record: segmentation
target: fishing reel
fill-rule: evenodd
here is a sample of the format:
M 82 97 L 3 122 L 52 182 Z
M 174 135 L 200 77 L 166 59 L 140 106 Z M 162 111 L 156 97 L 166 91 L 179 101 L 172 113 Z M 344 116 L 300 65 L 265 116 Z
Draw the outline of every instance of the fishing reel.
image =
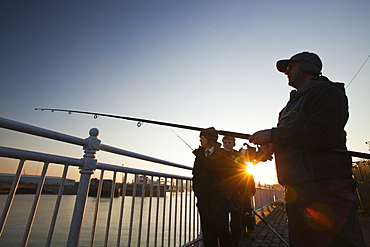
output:
M 252 163 L 254 165 L 258 164 L 260 161 L 264 161 L 271 160 L 272 158 L 271 154 L 270 154 L 266 156 L 266 152 L 262 150 L 257 146 L 258 147 L 253 147 L 246 143 L 244 143 L 242 149 L 241 147 L 239 151 L 240 155 L 244 162 Z
M 244 143 L 242 147 L 241 147 L 239 151 L 240 155 L 244 162 L 248 162 L 251 163 L 256 164 L 259 162 L 255 163 L 255 160 L 257 152 L 257 147 L 253 147 L 246 143 Z

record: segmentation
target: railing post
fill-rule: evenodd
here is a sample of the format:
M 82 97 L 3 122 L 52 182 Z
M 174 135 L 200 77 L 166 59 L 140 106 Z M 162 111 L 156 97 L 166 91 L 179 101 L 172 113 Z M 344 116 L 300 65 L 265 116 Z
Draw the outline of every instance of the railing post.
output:
M 78 244 L 81 228 L 85 207 L 86 202 L 89 188 L 91 176 L 96 168 L 97 164 L 97 160 L 95 158 L 96 151 L 98 151 L 100 147 L 100 141 L 97 137 L 99 134 L 99 130 L 95 128 L 91 128 L 89 132 L 90 136 L 86 138 L 87 144 L 84 148 L 84 155 L 83 157 L 84 163 L 82 167 L 80 167 L 80 179 L 76 198 L 75 205 L 70 228 L 67 245 L 69 247 L 73 247 L 78 246 Z

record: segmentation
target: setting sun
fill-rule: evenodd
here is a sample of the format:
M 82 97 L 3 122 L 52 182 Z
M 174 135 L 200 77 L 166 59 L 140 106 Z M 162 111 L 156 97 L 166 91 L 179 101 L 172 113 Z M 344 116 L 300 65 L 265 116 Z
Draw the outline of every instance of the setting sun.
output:
M 266 162 L 261 162 L 257 164 L 255 164 L 247 162 L 246 171 L 247 172 L 253 175 L 256 183 L 267 184 L 275 184 L 277 183 L 276 172 L 274 162 L 268 162 L 270 161 Z

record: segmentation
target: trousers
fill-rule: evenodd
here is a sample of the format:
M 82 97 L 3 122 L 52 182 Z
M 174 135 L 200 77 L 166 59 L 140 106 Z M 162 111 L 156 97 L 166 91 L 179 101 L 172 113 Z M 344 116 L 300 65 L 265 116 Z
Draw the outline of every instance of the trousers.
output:
M 286 212 L 288 217 L 289 243 L 291 247 L 361 247 L 366 247 L 365 243 L 356 213 L 358 208 L 357 199 L 355 195 L 356 182 L 352 179 L 328 179 L 290 186 L 286 186 L 285 196 L 286 202 Z
M 205 198 L 198 198 L 198 202 L 197 205 L 200 216 L 202 232 L 203 236 L 203 242 L 205 247 L 229 247 L 233 245 L 231 234 L 229 228 L 229 214 L 230 204 L 228 200 L 217 196 L 213 196 Z

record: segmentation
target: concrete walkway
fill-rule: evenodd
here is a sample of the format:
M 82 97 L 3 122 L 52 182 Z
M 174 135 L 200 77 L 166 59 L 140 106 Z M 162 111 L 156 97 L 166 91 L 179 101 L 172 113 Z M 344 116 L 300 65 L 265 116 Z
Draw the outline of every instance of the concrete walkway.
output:
M 262 222 L 257 216 L 256 221 L 257 225 L 254 232 L 256 239 L 252 241 L 245 236 L 243 236 L 240 242 L 240 247 L 244 247 L 248 246 L 253 247 L 274 247 L 287 246 L 284 241 L 288 242 L 288 237 L 287 218 L 284 211 L 284 205 L 279 203 L 274 206 L 269 206 L 264 210 L 257 213 L 263 218 L 266 223 Z M 269 224 L 281 237 L 281 238 L 271 229 L 266 225 Z M 284 240 L 280 239 L 283 238 Z
M 263 211 L 258 212 L 260 216 L 264 216 L 264 221 L 270 225 L 284 240 L 281 239 L 280 237 L 263 222 L 256 217 L 257 221 L 257 225 L 255 231 L 256 240 L 251 240 L 244 236 L 242 238 L 240 242 L 240 247 L 286 247 L 287 245 L 284 241 L 288 242 L 288 235 L 287 218 L 284 210 L 284 206 L 282 203 L 276 204 L 278 205 L 268 207 Z M 358 216 L 365 239 L 367 247 L 370 247 L 370 216 L 366 214 L 362 213 L 358 213 Z

